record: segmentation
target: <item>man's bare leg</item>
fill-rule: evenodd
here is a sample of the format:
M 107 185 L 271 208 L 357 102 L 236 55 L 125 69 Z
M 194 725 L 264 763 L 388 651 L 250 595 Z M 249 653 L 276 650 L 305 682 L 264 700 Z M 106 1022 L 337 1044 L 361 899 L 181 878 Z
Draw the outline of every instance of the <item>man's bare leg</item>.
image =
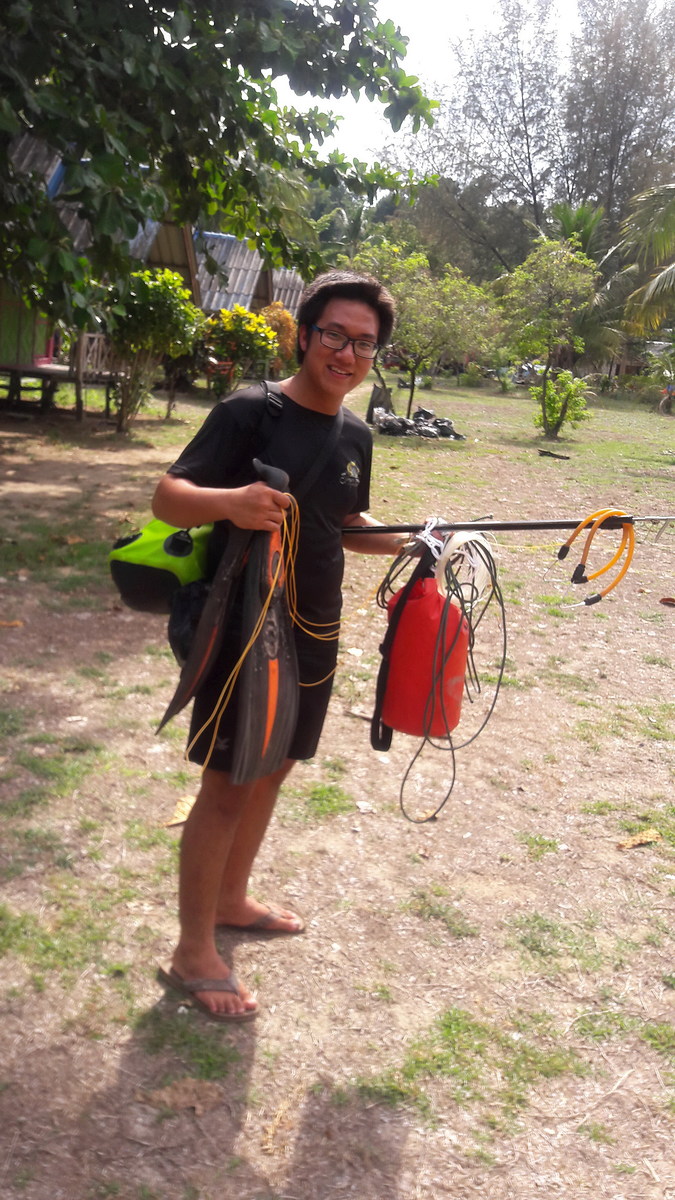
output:
M 242 815 L 250 801 L 254 785 L 233 785 L 228 774 L 206 768 L 199 793 L 186 823 L 181 844 L 179 890 L 180 939 L 172 960 L 173 969 L 183 980 L 206 979 L 227 979 L 231 972 L 215 947 L 214 932 L 217 905 L 223 874 L 223 866 L 228 860 Z M 243 986 L 238 994 L 223 992 L 198 992 L 198 997 L 214 1012 L 239 1012 L 256 1009 L 256 1002 Z
M 269 906 L 254 899 L 247 894 L 252 867 L 268 826 L 281 785 L 294 765 L 294 760 L 287 760 L 279 770 L 255 782 L 250 797 L 240 817 L 223 872 L 216 912 L 216 923 L 245 927 L 253 923 L 270 912 Z M 297 933 L 302 929 L 302 922 L 292 911 L 275 907 L 272 928 L 280 932 Z

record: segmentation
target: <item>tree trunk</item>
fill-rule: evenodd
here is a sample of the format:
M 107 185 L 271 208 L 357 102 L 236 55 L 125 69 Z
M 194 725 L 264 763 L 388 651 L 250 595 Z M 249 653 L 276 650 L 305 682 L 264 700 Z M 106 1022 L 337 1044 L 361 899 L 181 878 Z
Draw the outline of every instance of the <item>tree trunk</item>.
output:
M 546 393 L 547 381 L 550 368 L 550 359 L 545 367 L 541 382 L 540 402 L 542 413 L 542 417 L 544 437 L 551 440 L 556 438 L 556 432 L 552 432 L 549 424 L 546 403 Z
M 85 334 L 80 334 L 76 342 L 74 350 L 75 382 L 75 418 L 77 422 L 82 422 L 84 414 L 83 380 L 86 343 Z
M 410 386 L 407 410 L 407 418 L 410 419 L 411 415 L 413 400 L 415 391 L 417 368 L 417 364 L 410 367 Z

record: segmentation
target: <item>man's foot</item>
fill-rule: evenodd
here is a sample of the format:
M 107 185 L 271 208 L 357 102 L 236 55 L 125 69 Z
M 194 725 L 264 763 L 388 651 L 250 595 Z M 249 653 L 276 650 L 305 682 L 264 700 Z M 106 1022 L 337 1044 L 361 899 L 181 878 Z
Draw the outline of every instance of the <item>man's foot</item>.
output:
M 172 962 L 158 967 L 158 976 L 161 981 L 180 993 L 191 998 L 195 1006 L 215 1020 L 226 1021 L 248 1021 L 257 1015 L 258 1003 L 248 990 L 239 983 L 234 974 L 217 954 L 200 961 L 189 961 L 176 953 Z
M 216 917 L 216 927 L 231 929 L 241 932 L 250 932 L 289 935 L 302 933 L 306 926 L 301 917 L 289 910 L 276 905 L 265 905 L 247 896 L 243 905 Z

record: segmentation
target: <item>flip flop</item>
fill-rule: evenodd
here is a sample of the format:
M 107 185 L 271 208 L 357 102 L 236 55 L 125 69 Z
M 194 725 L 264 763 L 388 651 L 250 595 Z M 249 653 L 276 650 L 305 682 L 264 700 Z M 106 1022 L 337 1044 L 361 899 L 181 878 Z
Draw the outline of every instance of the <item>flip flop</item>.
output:
M 233 972 L 225 979 L 203 979 L 187 980 L 178 975 L 172 966 L 158 966 L 157 976 L 159 980 L 181 994 L 191 998 L 193 1005 L 214 1021 L 223 1023 L 230 1022 L 242 1022 L 254 1019 L 258 1013 L 258 1008 L 241 1012 L 215 1012 L 195 994 L 196 992 L 213 991 L 229 992 L 239 995 L 239 987 L 238 982 Z
M 232 930 L 239 932 L 260 933 L 281 936 L 295 936 L 305 931 L 305 922 L 295 913 L 292 918 L 287 918 L 278 906 L 271 905 L 261 916 L 249 924 L 243 925 L 224 922 L 217 923 L 216 928 Z M 298 929 L 275 928 L 274 923 L 280 919 L 285 920 L 295 919 L 301 923 Z

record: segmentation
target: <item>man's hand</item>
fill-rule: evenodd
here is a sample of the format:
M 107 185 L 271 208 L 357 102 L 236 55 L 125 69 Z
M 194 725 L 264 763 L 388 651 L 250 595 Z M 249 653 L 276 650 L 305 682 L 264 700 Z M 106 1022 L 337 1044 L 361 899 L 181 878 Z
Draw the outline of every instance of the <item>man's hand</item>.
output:
M 281 526 L 291 502 L 290 497 L 284 493 L 271 488 L 262 482 L 256 482 L 242 487 L 228 490 L 228 519 L 241 528 L 273 532 Z

